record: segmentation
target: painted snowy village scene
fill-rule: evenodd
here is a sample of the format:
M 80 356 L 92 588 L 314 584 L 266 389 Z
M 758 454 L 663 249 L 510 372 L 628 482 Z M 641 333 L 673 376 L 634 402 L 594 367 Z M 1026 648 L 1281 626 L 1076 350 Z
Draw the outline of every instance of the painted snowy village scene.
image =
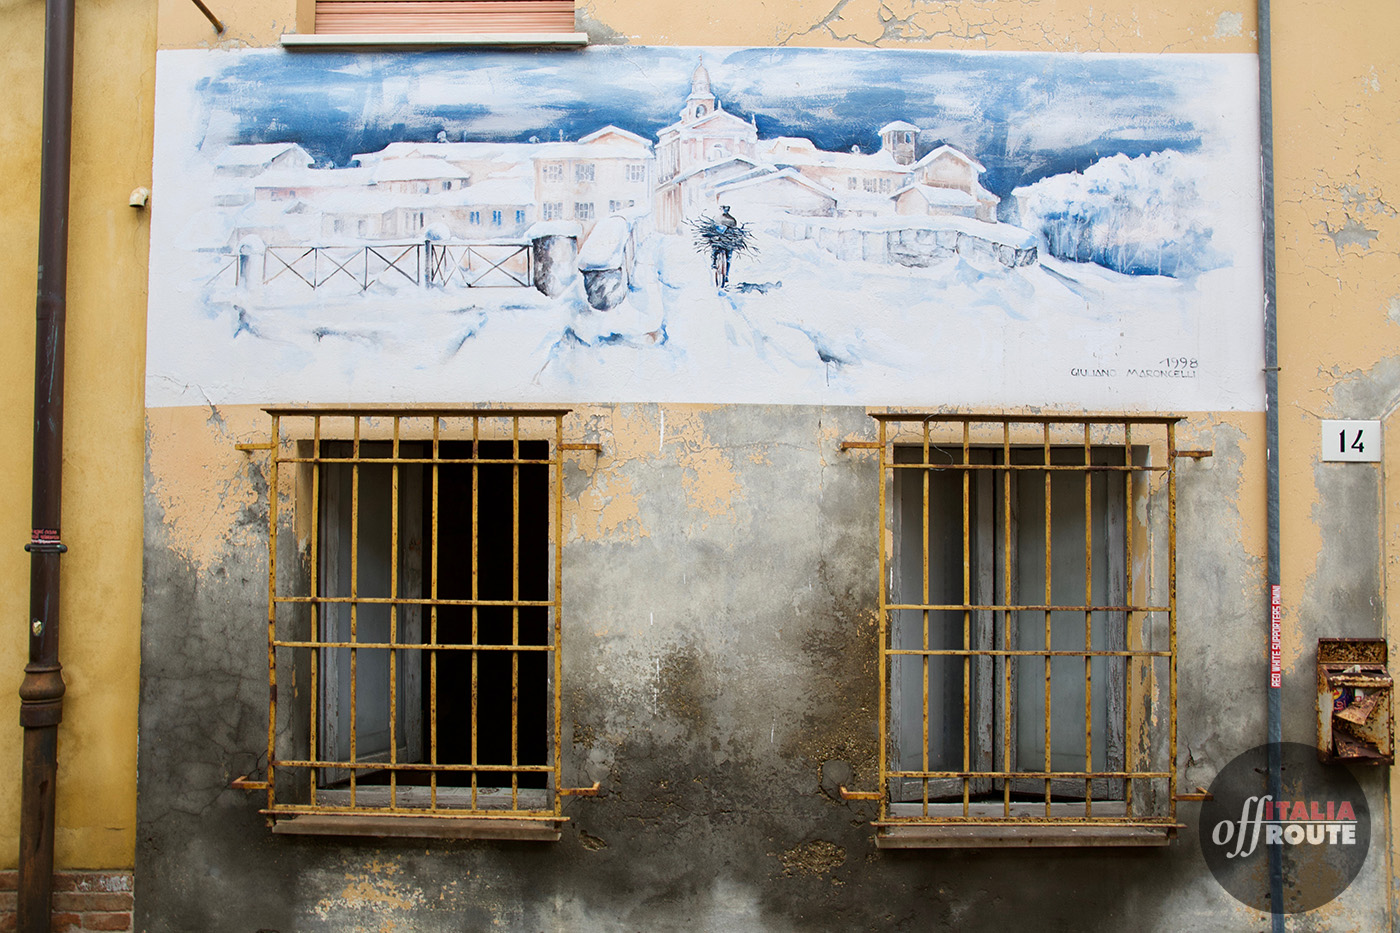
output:
M 1207 409 L 1260 407 L 1260 257 L 1255 66 L 1252 56 L 1075 56 L 815 50 L 599 48 L 577 53 L 340 56 L 259 51 L 159 53 L 147 403 L 157 405 L 290 401 L 662 401 Z

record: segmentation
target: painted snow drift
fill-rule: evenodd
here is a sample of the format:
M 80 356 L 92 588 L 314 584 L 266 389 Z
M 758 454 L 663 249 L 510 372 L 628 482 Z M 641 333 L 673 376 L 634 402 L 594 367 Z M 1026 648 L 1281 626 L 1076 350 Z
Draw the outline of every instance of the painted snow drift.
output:
M 148 351 L 147 404 L 314 402 L 707 402 L 1186 410 L 1261 409 L 1261 291 L 1256 64 L 1251 56 L 1080 56 L 899 51 L 597 47 L 582 53 L 289 54 L 281 51 L 166 51 L 159 54 Z

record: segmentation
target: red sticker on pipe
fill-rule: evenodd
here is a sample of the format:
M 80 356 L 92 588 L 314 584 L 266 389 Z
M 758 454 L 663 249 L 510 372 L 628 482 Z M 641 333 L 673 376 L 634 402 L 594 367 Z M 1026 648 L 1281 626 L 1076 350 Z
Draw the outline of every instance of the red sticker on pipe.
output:
M 1282 684 L 1282 655 L 1281 646 L 1282 642 L 1281 627 L 1282 616 L 1281 595 L 1281 585 L 1271 585 L 1271 648 L 1270 687 L 1275 688 L 1280 688 Z

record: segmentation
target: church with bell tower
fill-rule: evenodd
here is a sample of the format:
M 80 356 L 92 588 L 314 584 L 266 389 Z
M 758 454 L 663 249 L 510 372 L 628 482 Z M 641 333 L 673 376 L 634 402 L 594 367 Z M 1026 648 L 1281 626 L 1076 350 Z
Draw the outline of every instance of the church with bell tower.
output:
M 729 175 L 744 172 L 756 166 L 757 131 L 753 123 L 725 111 L 711 88 L 710 76 L 702 59 L 691 74 L 691 89 L 679 114 L 679 121 L 659 130 L 656 151 L 659 186 L 657 200 L 659 229 L 670 232 L 679 224 L 685 210 L 684 196 L 697 186 L 686 181 L 703 182 L 704 176 Z
M 657 156 L 659 163 L 659 179 L 664 182 L 704 165 L 736 157 L 752 158 L 755 153 L 758 132 L 752 123 L 725 111 L 712 91 L 709 74 L 702 60 L 693 71 L 690 92 L 679 115 L 679 121 L 664 128 L 658 134 Z

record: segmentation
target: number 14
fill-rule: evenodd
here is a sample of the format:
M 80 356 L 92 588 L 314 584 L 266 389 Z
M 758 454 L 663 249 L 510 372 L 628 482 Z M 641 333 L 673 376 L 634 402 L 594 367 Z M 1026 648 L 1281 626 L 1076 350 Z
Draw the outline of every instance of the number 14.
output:
M 1380 421 L 1346 420 L 1323 420 L 1321 433 L 1322 459 L 1326 461 L 1380 461 L 1382 448 L 1381 425 Z
M 1351 432 L 1344 429 L 1338 432 L 1339 440 L 1338 452 L 1345 453 L 1351 450 L 1360 453 L 1365 453 L 1365 445 L 1364 441 L 1365 429 L 1357 429 Z M 1348 434 L 1352 435 L 1351 440 L 1348 444 Z

